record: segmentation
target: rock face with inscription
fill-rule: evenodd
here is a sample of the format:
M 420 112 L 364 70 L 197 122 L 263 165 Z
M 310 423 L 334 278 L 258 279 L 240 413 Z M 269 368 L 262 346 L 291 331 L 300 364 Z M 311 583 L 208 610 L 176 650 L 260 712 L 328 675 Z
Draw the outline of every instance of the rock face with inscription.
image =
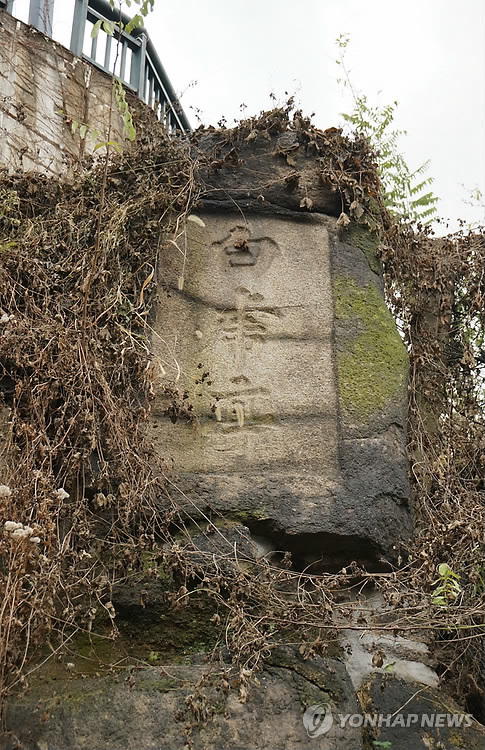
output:
M 252 532 L 270 537 L 278 548 L 291 551 L 297 563 L 305 565 L 318 559 L 340 565 L 351 559 L 370 561 L 395 556 L 399 540 L 410 534 L 405 439 L 406 354 L 382 295 L 380 276 L 370 267 L 359 232 L 343 241 L 338 234 L 335 219 L 320 214 L 274 216 L 218 210 L 189 217 L 181 246 L 166 251 L 161 261 L 164 285 L 160 292 L 153 347 L 166 375 L 159 384 L 152 417 L 154 443 L 163 455 L 172 457 L 189 510 L 214 511 L 246 524 Z M 175 382 L 181 404 L 192 406 L 197 418 L 192 422 L 176 417 L 176 409 L 170 407 Z

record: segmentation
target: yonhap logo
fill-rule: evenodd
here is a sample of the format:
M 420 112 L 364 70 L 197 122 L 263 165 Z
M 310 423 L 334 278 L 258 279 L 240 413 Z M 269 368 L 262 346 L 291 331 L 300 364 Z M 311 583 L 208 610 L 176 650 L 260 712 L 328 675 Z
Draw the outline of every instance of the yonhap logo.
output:
M 333 723 L 333 718 L 329 703 L 321 703 L 313 705 L 306 709 L 303 718 L 303 724 L 309 737 L 313 739 L 328 732 Z
M 350 730 L 362 727 L 390 727 L 394 728 L 398 727 L 408 729 L 413 726 L 425 728 L 449 728 L 470 727 L 473 722 L 473 716 L 469 714 L 405 714 L 397 712 L 393 714 L 347 714 L 335 713 L 335 720 L 328 703 L 320 703 L 308 707 L 303 716 L 303 724 L 309 738 L 314 739 L 328 732 L 335 722 L 336 730 L 349 728 Z

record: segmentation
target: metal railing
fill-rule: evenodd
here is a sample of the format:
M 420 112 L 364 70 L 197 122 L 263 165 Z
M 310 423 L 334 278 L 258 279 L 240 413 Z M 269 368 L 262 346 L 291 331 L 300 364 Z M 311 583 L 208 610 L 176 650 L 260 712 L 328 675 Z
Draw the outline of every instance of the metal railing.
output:
M 191 132 L 191 127 L 155 49 L 145 29 L 136 27 L 129 35 L 120 26 L 120 20 L 124 28 L 131 19 L 119 10 L 113 10 L 108 0 L 75 0 L 70 48 L 75 55 L 83 58 L 110 75 L 114 72 L 128 88 L 153 109 L 170 134 L 176 132 L 187 133 Z M 55 0 L 30 0 L 29 13 L 29 23 L 47 35 L 52 37 L 52 19 Z M 101 26 L 97 35 L 92 39 L 91 32 L 94 26 L 100 20 L 115 23 L 113 35 L 106 34 Z M 0 0 L 0 8 L 13 13 L 15 0 Z
M 28 23 L 47 35 L 52 37 L 52 27 L 53 9 L 55 0 L 29 0 L 29 4 Z M 4 9 L 8 12 L 13 14 L 15 9 L 15 0 L 0 0 L 0 9 Z
M 146 103 L 154 110 L 160 121 L 164 123 L 169 133 L 176 131 L 187 133 L 191 131 L 191 126 L 179 103 L 176 95 L 155 49 L 146 31 L 137 27 L 129 35 L 116 24 L 113 36 L 106 34 L 102 27 L 94 38 L 90 37 L 92 29 L 98 20 L 105 20 L 119 24 L 120 19 L 125 26 L 129 21 L 129 17 L 112 8 L 107 0 L 75 0 L 75 7 L 70 48 L 73 53 L 88 60 L 97 67 L 109 74 L 114 73 Z

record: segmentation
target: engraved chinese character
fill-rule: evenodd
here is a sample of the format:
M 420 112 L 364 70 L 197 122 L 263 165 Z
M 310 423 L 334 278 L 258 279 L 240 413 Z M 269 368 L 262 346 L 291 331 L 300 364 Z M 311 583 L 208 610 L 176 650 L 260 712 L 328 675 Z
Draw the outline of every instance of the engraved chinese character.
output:
M 248 225 L 235 225 L 223 239 L 213 244 L 213 248 L 217 250 L 221 248 L 229 266 L 233 268 L 250 268 L 258 265 L 258 271 L 262 273 L 267 269 L 276 255 L 280 252 L 277 243 L 269 237 L 251 237 L 251 233 Z

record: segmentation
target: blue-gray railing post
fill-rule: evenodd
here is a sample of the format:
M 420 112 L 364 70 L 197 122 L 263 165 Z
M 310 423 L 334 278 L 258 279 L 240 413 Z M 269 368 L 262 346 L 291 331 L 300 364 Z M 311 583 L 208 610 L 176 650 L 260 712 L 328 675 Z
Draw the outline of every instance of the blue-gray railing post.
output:
M 14 0 L 1 0 L 0 4 L 0 8 L 4 8 L 7 12 L 12 13 L 13 10 Z
M 112 76 L 114 72 L 112 51 L 115 43 L 117 47 L 116 62 L 116 74 L 123 84 L 154 109 L 156 116 L 165 123 L 169 132 L 177 131 L 188 134 L 191 130 L 191 126 L 177 99 L 176 95 L 149 36 L 143 28 L 136 28 L 127 34 L 126 28 L 130 21 L 129 16 L 112 7 L 108 0 L 75 0 L 73 24 L 70 48 L 75 55 L 90 61 L 95 66 Z M 91 40 L 89 52 L 85 45 L 86 28 L 90 29 L 98 23 L 108 21 L 115 26 L 112 35 L 101 27 L 98 34 Z M 104 46 L 102 55 L 98 38 Z
M 145 95 L 146 73 L 146 58 L 147 36 L 145 33 L 141 33 L 137 38 L 140 43 L 139 47 L 134 55 L 131 71 L 130 84 L 135 90 L 139 98 L 144 99 Z
M 52 36 L 52 25 L 54 4 L 54 0 L 30 0 L 29 15 L 28 21 L 29 25 L 33 26 L 43 33 L 49 36 Z
M 78 57 L 82 57 L 83 50 L 85 30 L 89 0 L 75 0 L 72 30 L 70 46 L 71 51 Z

